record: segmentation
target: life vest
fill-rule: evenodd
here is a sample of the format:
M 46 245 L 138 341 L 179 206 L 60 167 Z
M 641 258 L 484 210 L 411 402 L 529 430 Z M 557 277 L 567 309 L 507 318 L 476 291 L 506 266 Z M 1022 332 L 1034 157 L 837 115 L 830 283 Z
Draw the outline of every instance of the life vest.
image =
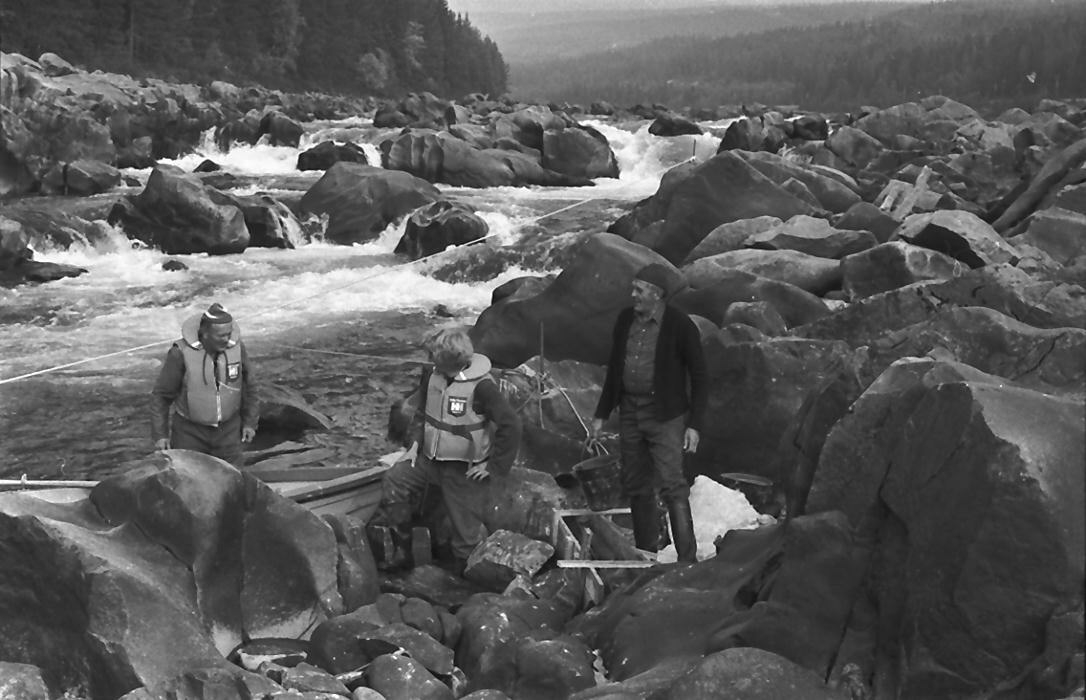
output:
M 429 378 L 426 399 L 423 448 L 424 454 L 434 461 L 461 461 L 476 463 L 488 458 L 491 445 L 491 426 L 486 417 L 475 412 L 473 398 L 475 389 L 481 381 L 490 381 L 489 374 L 491 363 L 484 355 L 474 354 L 470 365 L 450 380 L 436 371 Z
M 185 322 L 182 327 L 182 338 L 173 344 L 181 350 L 185 366 L 184 387 L 174 404 L 175 411 L 184 418 L 198 424 L 216 426 L 236 416 L 241 409 L 243 380 L 240 338 L 240 328 L 234 323 L 231 338 L 224 351 L 215 355 L 207 352 L 198 338 L 200 315 L 196 315 Z

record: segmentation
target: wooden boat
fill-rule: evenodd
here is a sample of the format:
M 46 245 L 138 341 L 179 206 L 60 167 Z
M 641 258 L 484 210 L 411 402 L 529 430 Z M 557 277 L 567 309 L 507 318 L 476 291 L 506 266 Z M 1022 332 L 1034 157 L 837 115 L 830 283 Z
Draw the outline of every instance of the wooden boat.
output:
M 383 465 L 361 470 L 348 467 L 299 467 L 284 469 L 257 469 L 248 471 L 282 495 L 305 507 L 320 517 L 327 514 L 350 515 L 367 522 L 377 508 L 381 498 L 381 484 L 383 475 L 391 467 Z M 57 498 L 68 500 L 93 488 L 99 482 L 88 480 L 30 480 L 24 479 L 0 480 L 0 492 L 29 490 L 54 492 Z

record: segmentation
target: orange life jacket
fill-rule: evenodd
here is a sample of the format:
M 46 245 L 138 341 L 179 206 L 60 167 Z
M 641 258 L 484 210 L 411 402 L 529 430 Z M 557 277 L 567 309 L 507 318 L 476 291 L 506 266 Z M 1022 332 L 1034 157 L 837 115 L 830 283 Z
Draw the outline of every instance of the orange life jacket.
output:
M 439 461 L 461 461 L 476 463 L 486 460 L 490 454 L 492 426 L 486 417 L 474 412 L 473 397 L 476 386 L 482 381 L 491 381 L 488 374 L 492 364 L 485 355 L 475 354 L 469 366 L 450 380 L 436 371 L 429 378 L 426 400 L 423 448 L 423 453 L 431 459 Z
M 181 350 L 185 365 L 184 387 L 174 404 L 175 411 L 184 418 L 198 424 L 216 426 L 236 416 L 241 411 L 243 379 L 240 338 L 240 329 L 234 323 L 230 340 L 225 351 L 214 355 L 206 351 L 198 337 L 200 314 L 185 321 L 182 327 L 182 338 L 173 344 Z

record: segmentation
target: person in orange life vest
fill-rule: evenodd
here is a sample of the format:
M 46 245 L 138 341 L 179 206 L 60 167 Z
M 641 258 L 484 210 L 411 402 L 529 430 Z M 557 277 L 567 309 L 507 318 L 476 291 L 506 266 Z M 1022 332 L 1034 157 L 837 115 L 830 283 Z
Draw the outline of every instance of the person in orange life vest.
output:
M 152 392 L 151 411 L 152 438 L 156 449 L 189 449 L 215 456 L 240 467 L 243 463 L 242 443 L 254 439 L 259 418 L 257 387 L 245 347 L 240 338 L 240 331 L 232 316 L 218 303 L 213 303 L 206 311 L 189 318 L 182 324 L 182 338 L 175 342 L 167 353 Z
M 696 562 L 696 544 L 689 501 L 689 486 L 682 471 L 683 454 L 696 452 L 707 399 L 705 387 L 706 371 L 699 331 L 690 317 L 665 302 L 674 272 L 658 262 L 641 268 L 632 283 L 632 306 L 623 310 L 616 319 L 606 377 L 591 427 L 593 436 L 598 436 L 607 417 L 617 405 L 620 412 L 621 485 L 630 501 L 636 546 L 654 553 L 659 547 L 660 536 L 655 489 L 657 481 L 668 512 L 679 562 Z
M 451 546 L 458 565 L 462 566 L 471 552 L 487 535 L 485 516 L 490 504 L 493 476 L 504 476 L 510 471 L 519 447 L 521 424 L 518 416 L 489 374 L 491 363 L 486 356 L 476 353 L 466 331 L 459 329 L 443 329 L 430 336 L 424 344 L 433 366 L 423 369 L 418 395 L 423 408 L 421 420 L 416 420 L 413 443 L 408 452 L 414 456 L 395 465 L 384 475 L 381 515 L 387 525 L 402 527 L 411 519 L 411 499 L 429 485 L 439 486 L 452 528 Z

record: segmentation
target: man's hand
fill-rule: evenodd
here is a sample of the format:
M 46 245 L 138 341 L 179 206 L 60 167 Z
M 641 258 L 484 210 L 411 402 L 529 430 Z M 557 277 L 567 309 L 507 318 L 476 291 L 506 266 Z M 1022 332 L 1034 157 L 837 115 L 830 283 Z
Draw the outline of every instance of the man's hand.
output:
M 482 461 L 469 467 L 466 473 L 467 478 L 474 481 L 481 481 L 489 477 L 489 473 L 487 467 L 488 462 Z
M 255 428 L 249 427 L 243 427 L 241 433 L 241 441 L 244 443 L 249 443 L 254 439 L 256 432 Z
M 684 451 L 690 453 L 696 453 L 700 439 L 700 434 L 696 429 L 690 428 L 686 428 L 684 436 Z
M 170 449 L 170 440 L 167 438 L 163 438 L 155 441 L 155 449 L 158 451 L 164 451 Z

